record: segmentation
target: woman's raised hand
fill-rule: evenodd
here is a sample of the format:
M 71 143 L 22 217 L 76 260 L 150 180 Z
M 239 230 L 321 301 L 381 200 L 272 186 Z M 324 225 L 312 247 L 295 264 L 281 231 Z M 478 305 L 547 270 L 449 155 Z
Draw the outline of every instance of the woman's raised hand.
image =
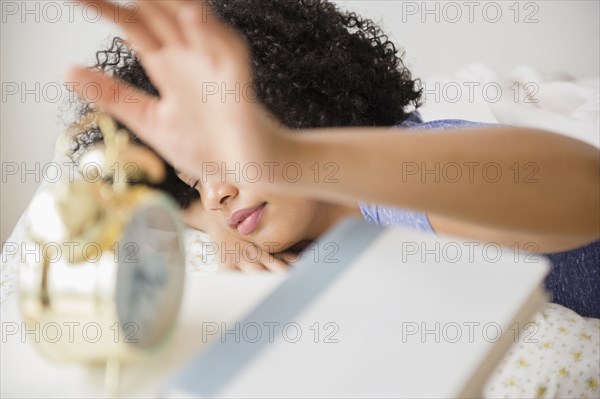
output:
M 219 21 L 205 2 L 188 0 L 136 1 L 135 15 L 106 0 L 79 0 L 85 3 L 94 3 L 105 16 L 110 16 L 125 32 L 128 41 L 135 49 L 150 79 L 161 95 L 158 99 L 117 79 L 87 68 L 73 67 L 66 76 L 69 81 L 79 83 L 75 89 L 80 96 L 89 101 L 83 88 L 92 82 L 101 91 L 94 99 L 95 104 L 118 119 L 176 168 L 199 178 L 203 162 L 234 163 L 274 161 L 282 138 L 281 129 L 257 101 L 252 84 L 249 48 L 243 37 Z

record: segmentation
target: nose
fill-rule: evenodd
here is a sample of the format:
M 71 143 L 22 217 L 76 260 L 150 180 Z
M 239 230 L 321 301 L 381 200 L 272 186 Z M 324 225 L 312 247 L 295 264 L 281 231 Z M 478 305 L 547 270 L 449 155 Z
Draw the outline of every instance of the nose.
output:
M 218 182 L 207 182 L 203 186 L 202 200 L 203 204 L 211 210 L 219 210 L 223 208 L 227 202 L 234 198 L 238 195 L 238 189 L 230 183 L 216 181 Z

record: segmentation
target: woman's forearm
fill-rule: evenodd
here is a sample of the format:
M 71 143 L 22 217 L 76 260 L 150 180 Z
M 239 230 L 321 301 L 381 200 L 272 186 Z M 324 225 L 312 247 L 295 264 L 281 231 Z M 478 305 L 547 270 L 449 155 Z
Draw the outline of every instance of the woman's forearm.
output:
M 288 192 L 348 203 L 363 201 L 418 210 L 504 230 L 550 237 L 571 236 L 588 242 L 599 237 L 600 165 L 598 149 L 587 144 L 567 137 L 534 129 L 503 127 L 461 129 L 441 133 L 392 131 L 388 128 L 345 128 L 310 130 L 287 135 L 289 153 L 282 155 L 283 162 L 295 162 L 301 166 L 301 178 L 278 175 L 277 186 Z

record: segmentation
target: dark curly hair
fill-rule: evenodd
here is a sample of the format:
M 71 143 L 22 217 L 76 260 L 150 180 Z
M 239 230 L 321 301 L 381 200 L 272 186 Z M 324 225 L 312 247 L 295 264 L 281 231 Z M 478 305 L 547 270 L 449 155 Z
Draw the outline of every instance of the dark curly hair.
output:
M 352 12 L 341 11 L 336 5 L 324 0 L 212 0 L 208 2 L 221 19 L 245 37 L 250 47 L 254 87 L 260 103 L 290 129 L 350 126 L 392 126 L 404 120 L 412 109 L 420 107 L 422 91 L 420 81 L 412 77 L 402 60 L 403 55 L 375 23 Z M 97 52 L 94 68 L 116 77 L 153 95 L 160 95 L 147 76 L 136 55 L 118 36 L 108 49 Z M 178 178 L 173 168 L 165 162 L 167 178 L 158 188 L 171 194 L 184 209 L 198 194 Z M 73 153 L 74 158 L 103 137 L 96 127 L 90 126 L 74 134 L 75 147 Z M 77 108 L 80 121 L 92 111 L 91 105 L 83 103 Z M 144 145 L 135 136 L 135 142 Z

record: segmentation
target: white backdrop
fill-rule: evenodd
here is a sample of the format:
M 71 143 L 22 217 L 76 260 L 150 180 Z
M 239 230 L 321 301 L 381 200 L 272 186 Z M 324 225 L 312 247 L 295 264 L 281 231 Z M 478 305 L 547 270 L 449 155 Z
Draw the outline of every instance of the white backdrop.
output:
M 394 42 L 405 49 L 407 64 L 419 78 L 437 74 L 451 74 L 464 65 L 481 62 L 491 66 L 498 72 L 507 71 L 519 65 L 529 65 L 546 72 L 562 72 L 578 77 L 598 76 L 600 43 L 599 2 L 595 0 L 583 1 L 556 0 L 529 1 L 400 1 L 338 0 L 341 6 L 379 21 Z M 72 63 L 91 63 L 95 51 L 108 42 L 111 35 L 117 33 L 111 24 L 97 20 L 94 10 L 77 5 L 71 1 L 18 1 L 0 0 L 1 71 L 2 93 L 0 132 L 2 172 L 1 199 L 1 240 L 5 242 L 20 214 L 24 210 L 44 173 L 44 165 L 51 160 L 55 138 L 65 127 L 58 119 L 60 106 L 68 94 L 65 90 L 59 91 L 62 71 Z

